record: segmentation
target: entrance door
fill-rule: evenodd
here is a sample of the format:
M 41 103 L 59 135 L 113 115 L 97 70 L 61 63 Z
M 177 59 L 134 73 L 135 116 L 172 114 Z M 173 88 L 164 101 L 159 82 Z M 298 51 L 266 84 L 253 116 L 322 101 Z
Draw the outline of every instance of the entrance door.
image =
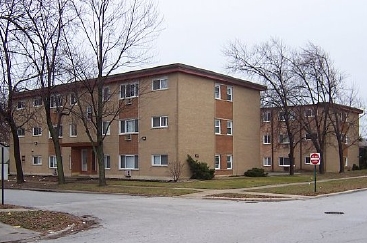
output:
M 81 163 L 82 161 L 81 165 L 83 167 L 81 168 L 83 172 L 86 172 L 88 169 L 88 150 L 86 149 L 82 149 L 81 152 Z

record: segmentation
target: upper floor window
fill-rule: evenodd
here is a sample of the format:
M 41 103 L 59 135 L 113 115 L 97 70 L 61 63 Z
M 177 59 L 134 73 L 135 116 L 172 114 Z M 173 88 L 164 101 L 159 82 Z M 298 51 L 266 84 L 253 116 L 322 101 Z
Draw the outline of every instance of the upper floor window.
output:
M 271 120 L 271 112 L 269 111 L 264 111 L 263 114 L 262 118 L 263 122 L 270 122 Z
M 42 99 L 41 97 L 36 97 L 38 98 L 35 98 L 33 103 L 34 107 L 42 106 L 42 102 L 43 104 Z
M 215 119 L 215 134 L 221 134 L 221 130 L 220 121 L 219 119 Z
M 162 116 L 158 117 L 152 117 L 152 128 L 157 128 L 168 127 L 168 116 Z
M 111 95 L 110 88 L 108 87 L 104 87 L 102 93 L 102 100 L 104 101 L 108 101 L 110 99 Z
M 92 107 L 91 106 L 87 106 L 86 111 L 86 118 L 89 120 L 93 119 L 92 118 Z
M 269 134 L 265 134 L 263 137 L 263 144 L 271 144 L 271 136 Z
M 284 134 L 279 134 L 279 143 L 284 144 L 288 144 L 289 143 L 289 139 L 288 135 Z
M 61 124 L 58 129 L 57 126 L 55 126 L 53 127 L 58 135 L 59 138 L 62 138 L 63 134 L 63 127 Z M 49 131 L 49 138 L 51 138 L 51 134 Z
M 341 143 L 348 144 L 348 136 L 346 134 L 342 134 L 344 135 L 341 135 L 342 141 L 343 142 Z
M 279 166 L 283 166 L 287 167 L 287 166 L 289 167 L 290 165 L 290 161 L 288 157 L 279 157 Z
M 103 121 L 102 124 L 102 134 L 105 135 L 110 135 L 110 122 L 108 121 Z
M 131 83 L 129 84 L 122 84 L 120 87 L 120 97 L 121 99 L 128 98 L 137 97 L 138 95 L 138 90 L 139 86 L 138 83 Z
M 133 133 L 137 133 L 139 129 L 138 128 L 138 119 L 130 119 L 128 120 L 121 120 L 120 123 L 120 134 Z
M 215 99 L 221 99 L 220 88 L 220 84 L 215 84 L 215 90 L 214 95 L 215 93 Z
M 42 128 L 40 127 L 33 127 L 33 136 L 41 136 L 42 134 Z
M 315 139 L 317 139 L 317 133 L 308 133 L 305 135 L 305 139 L 308 140 L 310 140 L 314 138 Z
M 220 155 L 215 155 L 215 169 L 220 169 Z
M 310 108 L 308 109 L 306 109 L 304 113 L 304 116 L 307 117 L 314 117 L 315 113 L 314 115 L 314 110 Z
M 17 133 L 18 137 L 24 137 L 25 135 L 25 129 L 21 127 L 17 129 Z
M 271 166 L 272 163 L 271 158 L 272 157 L 263 157 L 263 166 Z
M 227 158 L 227 169 L 232 169 L 233 162 L 233 158 L 232 155 L 228 155 L 226 156 Z
M 152 165 L 155 166 L 167 166 L 168 164 L 168 155 L 152 155 Z
M 346 112 L 342 112 L 338 114 L 339 116 L 340 121 L 345 122 L 349 121 L 348 120 L 348 114 Z
M 227 86 L 227 99 L 228 101 L 232 101 L 233 97 L 233 87 L 231 86 Z
M 278 120 L 281 121 L 285 121 L 286 119 L 286 113 L 284 111 L 280 111 L 278 115 Z
M 73 123 L 71 124 L 70 125 L 70 137 L 77 137 L 77 124 Z
M 154 79 L 152 82 L 152 90 L 158 90 L 167 89 L 168 87 L 168 82 L 167 78 L 162 78 L 160 79 Z
M 227 135 L 232 135 L 233 131 L 233 122 L 231 121 L 227 121 Z
M 138 169 L 138 155 L 120 155 L 120 158 L 119 169 Z
M 76 93 L 71 93 L 70 96 L 70 105 L 74 105 L 77 104 L 77 97 Z
M 50 108 L 52 108 L 61 107 L 62 105 L 62 96 L 60 95 L 54 95 L 50 96 Z
M 23 101 L 18 101 L 17 103 L 17 107 L 15 108 L 20 109 L 24 109 L 25 107 L 25 102 Z

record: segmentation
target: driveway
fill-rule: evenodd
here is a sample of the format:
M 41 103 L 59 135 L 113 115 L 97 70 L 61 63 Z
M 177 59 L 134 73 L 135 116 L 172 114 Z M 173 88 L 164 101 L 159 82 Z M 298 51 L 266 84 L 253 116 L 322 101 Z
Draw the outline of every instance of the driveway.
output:
M 297 200 L 293 201 L 249 203 L 240 201 L 191 199 L 181 198 L 145 197 L 100 194 L 44 192 L 13 190 L 5 190 L 5 203 L 36 207 L 42 209 L 68 212 L 77 215 L 91 215 L 99 219 L 101 226 L 87 231 L 53 240 L 41 242 L 102 242 L 151 243 L 155 242 L 163 243 L 180 242 L 201 243 L 206 242 L 215 243 L 254 242 L 258 243 L 285 242 L 298 242 L 302 243 L 319 242 L 367 242 L 367 191 L 358 192 L 314 199 Z

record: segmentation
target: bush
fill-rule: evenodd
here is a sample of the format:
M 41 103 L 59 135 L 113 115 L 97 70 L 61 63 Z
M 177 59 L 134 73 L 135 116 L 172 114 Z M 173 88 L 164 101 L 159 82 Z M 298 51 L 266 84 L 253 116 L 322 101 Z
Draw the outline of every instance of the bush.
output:
M 254 168 L 247 170 L 244 174 L 245 176 L 250 177 L 265 177 L 269 174 L 264 172 L 264 169 L 258 168 Z
M 359 166 L 355 164 L 353 164 L 352 169 L 353 171 L 358 170 L 360 170 Z
M 192 174 L 191 179 L 210 180 L 214 178 L 215 169 L 210 169 L 206 162 L 199 162 L 198 160 L 194 160 L 190 155 L 188 155 L 187 160 L 190 170 Z

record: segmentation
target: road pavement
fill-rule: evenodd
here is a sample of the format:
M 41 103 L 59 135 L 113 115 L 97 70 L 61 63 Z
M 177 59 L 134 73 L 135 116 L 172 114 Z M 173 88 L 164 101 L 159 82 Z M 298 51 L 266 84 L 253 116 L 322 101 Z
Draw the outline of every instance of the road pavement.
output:
M 367 191 L 357 192 L 313 199 L 272 202 L 263 202 L 253 203 L 241 201 L 192 199 L 183 198 L 149 197 L 80 193 L 40 192 L 35 191 L 5 190 L 6 203 L 34 207 L 41 209 L 67 212 L 81 216 L 91 215 L 99 219 L 100 226 L 86 231 L 51 240 L 44 240 L 40 242 L 85 242 L 92 243 L 96 242 L 157 243 L 185 242 L 196 243 L 229 243 L 244 242 L 269 243 L 276 242 L 305 243 L 315 242 L 322 243 L 367 242 Z

